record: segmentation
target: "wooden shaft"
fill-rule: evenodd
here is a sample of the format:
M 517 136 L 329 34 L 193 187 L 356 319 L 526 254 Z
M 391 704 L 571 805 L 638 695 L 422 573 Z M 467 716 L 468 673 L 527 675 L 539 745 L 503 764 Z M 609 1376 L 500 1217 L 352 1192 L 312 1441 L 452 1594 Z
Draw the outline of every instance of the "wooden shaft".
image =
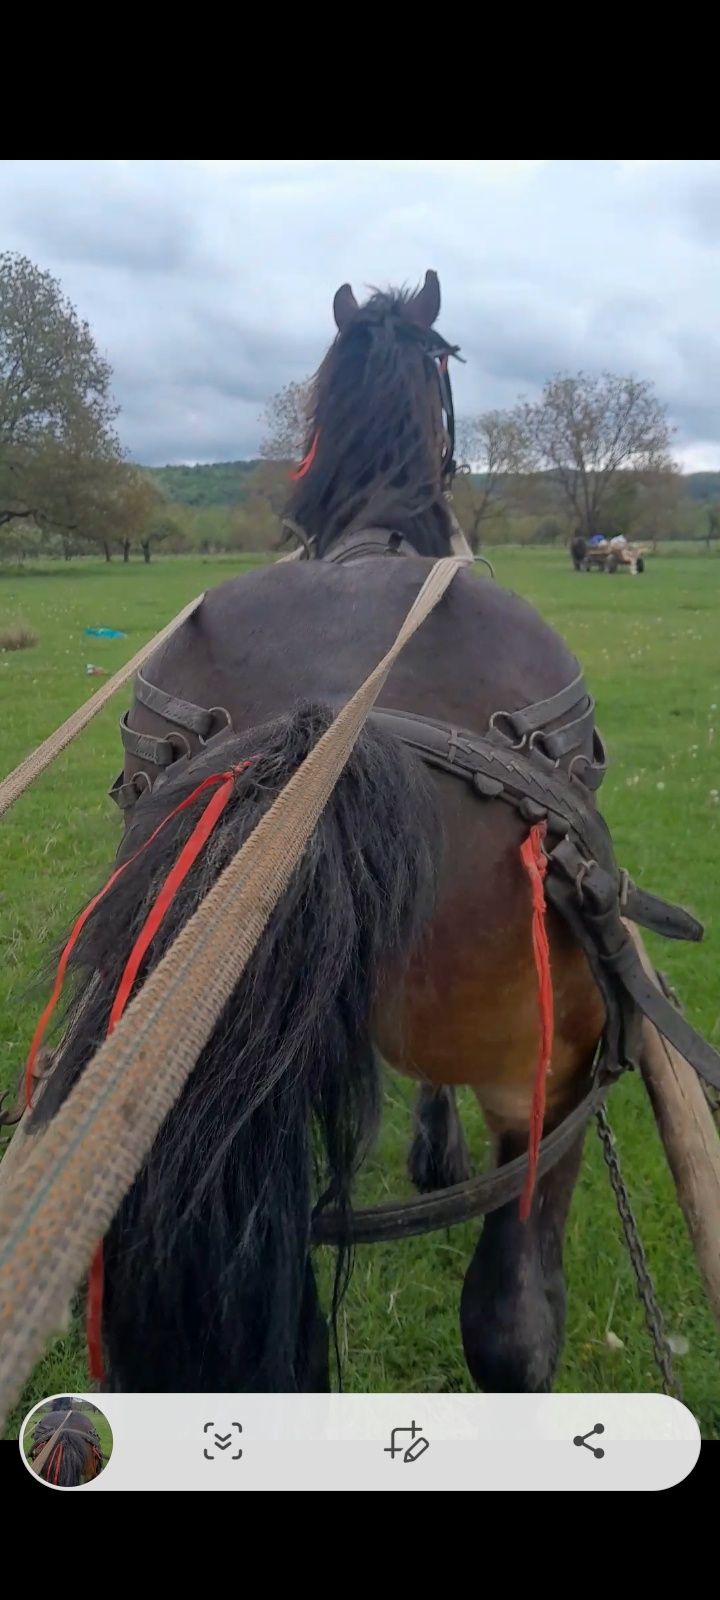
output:
M 645 1017 L 643 1021 L 640 1066 L 700 1272 L 714 1317 L 720 1327 L 720 1138 L 699 1076 L 678 1051 Z M 657 984 L 656 974 L 640 934 L 634 924 L 626 923 L 647 975 Z

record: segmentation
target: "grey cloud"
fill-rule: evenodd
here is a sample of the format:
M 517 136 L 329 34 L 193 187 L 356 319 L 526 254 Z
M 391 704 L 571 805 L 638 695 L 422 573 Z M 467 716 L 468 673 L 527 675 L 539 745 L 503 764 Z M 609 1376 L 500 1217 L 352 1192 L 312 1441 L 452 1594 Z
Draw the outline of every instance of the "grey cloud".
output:
M 417 283 L 430 265 L 440 272 L 443 294 L 442 330 L 461 345 L 469 365 L 454 370 L 459 411 L 512 404 L 521 392 L 532 396 L 554 370 L 611 368 L 652 378 L 676 422 L 680 445 L 720 465 L 720 348 L 716 334 L 720 244 L 720 162 L 273 162 L 8 162 L 0 167 L 1 248 L 20 249 L 57 274 L 113 364 L 124 442 L 136 458 L 151 462 L 237 457 L 257 451 L 263 402 L 282 384 L 313 372 L 333 335 L 331 295 L 348 278 L 360 295 L 367 284 Z

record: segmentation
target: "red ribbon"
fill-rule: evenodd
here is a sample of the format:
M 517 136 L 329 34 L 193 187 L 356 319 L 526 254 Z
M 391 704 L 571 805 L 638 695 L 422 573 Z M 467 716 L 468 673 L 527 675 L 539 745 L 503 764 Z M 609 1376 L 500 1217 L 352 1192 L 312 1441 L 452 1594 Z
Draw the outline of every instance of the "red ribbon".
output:
M 109 1016 L 106 1037 L 110 1036 L 126 1008 L 142 961 L 180 887 L 214 829 L 234 790 L 235 778 L 252 763 L 252 757 L 225 771 L 210 775 L 167 815 L 145 842 L 122 866 L 115 870 L 101 890 L 92 899 L 77 919 L 61 955 L 52 993 L 35 1030 L 25 1069 L 26 1102 L 31 1105 L 33 1070 L 42 1039 L 60 996 L 70 957 L 80 935 L 92 912 L 122 875 L 154 841 L 171 820 L 191 806 L 208 788 L 220 785 L 204 809 L 163 884 L 147 916 L 124 967 Z M 104 1377 L 102 1352 L 103 1248 L 101 1241 L 94 1254 L 89 1273 L 86 1313 L 86 1333 L 90 1373 L 98 1381 Z
M 532 893 L 532 944 L 537 977 L 540 1035 L 531 1112 L 528 1149 L 528 1170 L 519 1208 L 520 1220 L 528 1221 L 536 1184 L 539 1147 L 542 1138 L 546 1096 L 546 1080 L 552 1055 L 554 1039 L 554 1004 L 546 920 L 546 903 L 544 885 L 547 863 L 542 844 L 546 831 L 546 822 L 534 824 L 521 847 L 521 860 L 530 881 Z
M 321 430 L 317 429 L 307 453 L 298 467 L 290 472 L 290 476 L 291 480 L 296 481 L 301 480 L 309 471 L 315 459 Z

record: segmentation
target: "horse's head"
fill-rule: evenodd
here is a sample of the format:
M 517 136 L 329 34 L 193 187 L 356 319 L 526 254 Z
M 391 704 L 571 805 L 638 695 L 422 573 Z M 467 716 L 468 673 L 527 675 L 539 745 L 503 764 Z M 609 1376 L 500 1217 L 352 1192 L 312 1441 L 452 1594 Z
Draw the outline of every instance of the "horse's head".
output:
M 440 310 L 440 287 L 436 272 L 429 271 L 420 290 L 376 292 L 361 306 L 348 283 L 337 290 L 332 307 L 338 333 L 314 381 L 306 454 L 297 475 L 287 514 L 315 543 L 316 554 L 322 556 L 340 536 L 360 527 L 382 527 L 398 531 L 424 555 L 448 554 L 453 526 L 445 495 L 454 471 L 454 418 L 448 364 L 458 348 L 447 343 L 434 327 Z

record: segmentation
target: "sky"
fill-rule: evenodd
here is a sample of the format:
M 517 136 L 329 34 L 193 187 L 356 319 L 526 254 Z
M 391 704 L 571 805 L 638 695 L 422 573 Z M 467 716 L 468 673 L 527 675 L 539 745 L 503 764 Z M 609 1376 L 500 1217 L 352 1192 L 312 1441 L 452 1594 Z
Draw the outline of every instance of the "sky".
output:
M 430 266 L 439 272 L 443 304 L 438 326 L 447 340 L 460 344 L 468 366 L 452 368 L 458 415 L 512 405 L 520 395 L 534 398 L 555 371 L 610 371 L 652 379 L 676 429 L 674 452 L 684 470 L 720 469 L 720 161 L 137 161 L 89 162 L 0 162 L 0 250 L 18 250 L 58 277 L 113 366 L 121 439 L 133 458 L 147 464 L 241 459 L 257 453 L 264 402 L 280 386 L 314 372 L 334 334 L 332 299 L 337 286 L 349 280 L 361 300 L 370 286 L 416 285 Z

